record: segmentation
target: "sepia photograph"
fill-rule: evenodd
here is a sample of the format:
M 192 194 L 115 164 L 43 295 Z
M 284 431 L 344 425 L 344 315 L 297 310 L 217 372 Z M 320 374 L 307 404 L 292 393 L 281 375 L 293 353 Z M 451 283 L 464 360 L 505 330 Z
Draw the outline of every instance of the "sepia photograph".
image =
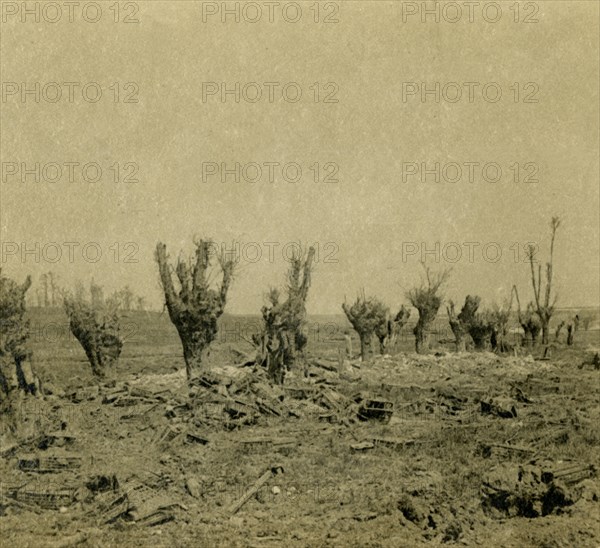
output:
M 435 546 L 522 548 L 600 548 L 600 3 L 596 0 L 74 0 L 0 0 L 0 548 L 413 548 Z

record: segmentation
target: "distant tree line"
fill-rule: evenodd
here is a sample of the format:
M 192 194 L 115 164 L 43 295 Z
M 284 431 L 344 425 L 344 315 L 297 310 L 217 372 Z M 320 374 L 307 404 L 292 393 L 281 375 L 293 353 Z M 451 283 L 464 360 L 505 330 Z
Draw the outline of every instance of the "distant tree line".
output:
M 36 289 L 36 303 L 39 308 L 49 308 L 60 307 L 63 302 L 65 292 L 64 288 L 60 285 L 58 276 L 54 272 L 50 271 L 40 275 L 38 285 Z M 130 286 L 126 285 L 125 287 L 110 294 L 107 299 L 112 305 L 117 306 L 120 311 L 130 311 L 134 310 L 143 311 L 147 310 L 147 302 L 145 297 L 136 295 L 133 291 Z M 96 283 L 92 277 L 89 289 L 90 293 L 91 303 L 96 305 L 105 302 L 104 288 Z M 86 291 L 84 284 L 80 282 L 75 284 L 74 294 L 82 298 Z

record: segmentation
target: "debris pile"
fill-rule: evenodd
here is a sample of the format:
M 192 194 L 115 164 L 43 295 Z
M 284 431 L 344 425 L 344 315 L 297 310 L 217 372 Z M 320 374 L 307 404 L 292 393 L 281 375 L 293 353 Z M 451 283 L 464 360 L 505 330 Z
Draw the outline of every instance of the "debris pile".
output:
M 558 465 L 551 463 L 538 463 L 532 460 L 529 464 L 521 465 L 502 463 L 492 468 L 486 475 L 482 484 L 482 508 L 493 517 L 514 517 L 518 516 L 533 518 L 559 512 L 562 508 L 573 505 L 582 496 L 582 490 L 576 488 L 577 484 L 596 475 L 596 469 L 591 465 L 582 465 L 574 463 Z
M 165 497 L 162 493 L 168 480 L 159 476 L 143 480 L 131 476 L 122 484 L 113 473 L 98 472 L 93 456 L 86 458 L 76 450 L 77 437 L 63 424 L 64 430 L 24 439 L 3 450 L 1 456 L 6 460 L 4 464 L 11 467 L 14 481 L 0 492 L 0 514 L 5 514 L 8 509 L 28 510 L 37 513 L 46 510 L 71 511 L 75 512 L 82 511 L 97 516 L 100 524 L 111 523 L 120 518 L 137 524 L 151 526 L 175 519 L 175 509 L 187 509 L 181 503 Z
M 193 396 L 190 406 L 194 414 L 194 423 L 198 425 L 218 427 L 232 430 L 237 428 L 256 424 L 260 417 L 299 418 L 316 415 L 320 420 L 348 425 L 355 419 L 357 411 L 355 402 L 338 390 L 334 381 L 321 377 L 313 378 L 309 381 L 295 382 L 290 374 L 291 384 L 282 386 L 270 384 L 263 368 L 255 368 L 251 370 L 234 370 L 235 376 L 213 371 L 207 372 L 197 378 L 192 389 Z M 386 408 L 385 413 L 392 413 Z

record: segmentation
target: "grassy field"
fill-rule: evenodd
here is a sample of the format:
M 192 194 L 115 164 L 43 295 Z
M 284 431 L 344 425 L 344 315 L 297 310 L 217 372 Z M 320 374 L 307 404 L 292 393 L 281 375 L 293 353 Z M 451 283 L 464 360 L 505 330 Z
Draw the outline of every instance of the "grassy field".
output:
M 239 426 L 207 420 L 207 408 L 187 409 L 183 359 L 178 337 L 166 314 L 135 312 L 123 315 L 122 327 L 127 339 L 112 381 L 96 386 L 83 352 L 69 332 L 63 311 L 34 309 L 30 313 L 34 369 L 56 394 L 36 403 L 24 402 L 21 411 L 21 434 L 40 435 L 63 427 L 76 438 L 72 447 L 55 449 L 62 455 L 79 455 L 83 461 L 78 471 L 58 474 L 35 474 L 18 470 L 18 457 L 27 449 L 41 456 L 49 452 L 26 446 L 0 460 L 3 491 L 34 480 L 43 489 L 52 484 L 83 486 L 92 476 L 116 477 L 123 487 L 134 477 L 151 491 L 177 503 L 175 520 L 152 527 L 121 519 L 106 525 L 102 496 L 82 496 L 61 510 L 1 505 L 0 530 L 6 546 L 199 546 L 203 547 L 324 546 L 400 546 L 449 545 L 525 547 L 600 546 L 600 520 L 597 478 L 588 466 L 600 467 L 598 374 L 590 360 L 600 349 L 599 330 L 579 331 L 573 348 L 554 341 L 549 360 L 543 360 L 541 348 L 502 358 L 490 353 L 453 353 L 442 324 L 433 338 L 436 354 L 416 356 L 409 325 L 392 356 L 375 356 L 365 363 L 347 361 L 340 372 L 337 361 L 347 326 L 342 316 L 310 318 L 308 362 L 318 359 L 329 368 L 311 366 L 308 380 L 292 370 L 285 382 L 319 396 L 311 399 L 273 390 L 275 400 L 295 412 L 289 416 L 261 415 L 251 425 Z M 259 318 L 225 316 L 210 356 L 211 369 L 231 376 L 259 374 L 230 368 L 251 348 L 247 342 Z M 357 393 L 394 403 L 390 422 L 357 419 L 353 404 L 332 418 L 323 412 L 322 397 L 325 392 L 352 403 Z M 567 467 L 586 471 L 575 484 L 556 484 L 562 499 L 540 481 L 540 471 L 560 471 Z M 227 510 L 270 466 L 280 463 L 284 472 L 272 478 L 233 516 Z M 155 402 L 119 406 L 107 397 L 124 383 L 130 393 L 169 395 Z M 202 432 L 208 442 L 200 445 L 176 438 L 170 443 L 156 443 L 166 428 L 185 429 L 192 427 Z M 490 507 L 490 485 L 500 485 L 511 497 Z M 249 442 L 256 440 L 288 439 L 287 444 Z M 188 486 L 191 477 L 199 486 L 193 496 Z M 6 433 L 3 446 L 16 442 Z M 491 402 L 491 412 L 482 412 L 485 402 Z M 381 437 L 394 443 L 372 443 Z

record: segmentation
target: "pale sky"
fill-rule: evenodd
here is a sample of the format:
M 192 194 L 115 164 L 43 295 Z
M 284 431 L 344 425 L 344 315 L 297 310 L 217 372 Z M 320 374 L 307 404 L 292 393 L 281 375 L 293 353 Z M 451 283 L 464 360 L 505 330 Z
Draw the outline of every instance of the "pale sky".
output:
M 341 303 L 362 288 L 396 307 L 405 301 L 404 292 L 419 280 L 421 250 L 435 250 L 425 257 L 432 268 L 454 267 L 446 296 L 461 301 L 467 293 L 481 295 L 486 303 L 502 300 L 516 282 L 524 295 L 531 295 L 523 248 L 527 242 L 538 242 L 542 261 L 547 255 L 550 216 L 557 214 L 564 220 L 556 241 L 555 271 L 560 306 L 598 305 L 600 298 L 599 208 L 599 4 L 595 2 L 538 2 L 537 24 L 515 23 L 507 1 L 499 23 L 487 23 L 475 12 L 475 22 L 421 22 L 417 16 L 402 21 L 401 2 L 341 1 L 336 23 L 314 23 L 313 2 L 300 2 L 304 12 L 298 23 L 287 23 L 277 11 L 274 22 L 221 22 L 218 14 L 203 22 L 200 1 L 149 2 L 139 2 L 139 24 L 114 23 L 106 2 L 101 21 L 22 22 L 17 14 L 1 24 L 2 98 L 0 212 L 3 271 L 17 278 L 53 270 L 67 287 L 92 277 L 110 291 L 128 284 L 156 307 L 162 303 L 153 253 L 157 241 L 165 241 L 172 256 L 192 250 L 193 236 L 211 237 L 218 242 L 240 241 L 246 251 L 226 309 L 233 313 L 257 313 L 269 286 L 282 284 L 286 265 L 281 249 L 291 241 L 318 245 L 319 256 L 309 300 L 310 313 L 339 313 Z M 262 179 L 253 183 L 202 175 L 209 162 L 262 165 Z M 431 169 L 438 163 L 462 165 L 462 179 L 454 183 L 405 174 L 423 163 Z M 264 96 L 256 103 L 201 92 L 257 82 Z M 458 102 L 418 95 L 402 98 L 407 84 L 438 83 L 451 100 L 459 87 L 464 95 Z M 64 166 L 58 182 L 21 180 L 21 163 L 31 170 L 37 163 Z M 65 162 L 98 162 L 104 171 L 98 183 L 83 182 L 80 167 L 73 167 L 76 182 L 69 182 Z M 468 163 L 497 163 L 504 173 L 498 183 L 485 182 L 480 167 L 474 167 L 475 182 L 468 182 Z M 40 98 L 21 95 L 22 85 L 37 83 L 60 82 L 61 100 L 52 104 L 57 88 L 50 86 Z M 136 164 L 138 183 L 114 182 L 116 162 L 124 178 L 128 161 Z M 303 169 L 297 183 L 285 181 L 280 166 L 293 161 Z M 103 95 L 97 103 L 86 102 L 81 90 L 86 83 L 98 83 Z M 499 102 L 487 102 L 481 89 L 491 82 L 503 92 Z M 285 102 L 281 90 L 289 81 L 288 91 L 303 90 L 299 102 Z M 332 165 L 337 166 L 336 183 L 321 182 Z M 103 256 L 94 264 L 82 256 L 84 245 L 89 259 L 99 248 Z M 475 82 L 473 103 L 469 102 L 467 82 Z M 274 182 L 268 182 L 268 162 L 274 163 Z M 64 82 L 75 82 L 73 103 Z M 275 82 L 273 103 L 264 82 Z M 539 183 L 522 182 L 532 170 Z M 246 87 L 247 98 L 253 99 L 256 86 Z M 337 103 L 322 102 L 333 91 Z M 451 165 L 444 171 L 448 179 L 455 174 Z M 315 102 L 315 82 L 319 82 L 319 102 Z M 245 172 L 249 179 L 256 173 L 251 165 Z M 25 247 L 41 252 L 23 256 Z M 63 254 L 53 263 L 58 245 Z M 54 177 L 51 165 L 44 172 Z

